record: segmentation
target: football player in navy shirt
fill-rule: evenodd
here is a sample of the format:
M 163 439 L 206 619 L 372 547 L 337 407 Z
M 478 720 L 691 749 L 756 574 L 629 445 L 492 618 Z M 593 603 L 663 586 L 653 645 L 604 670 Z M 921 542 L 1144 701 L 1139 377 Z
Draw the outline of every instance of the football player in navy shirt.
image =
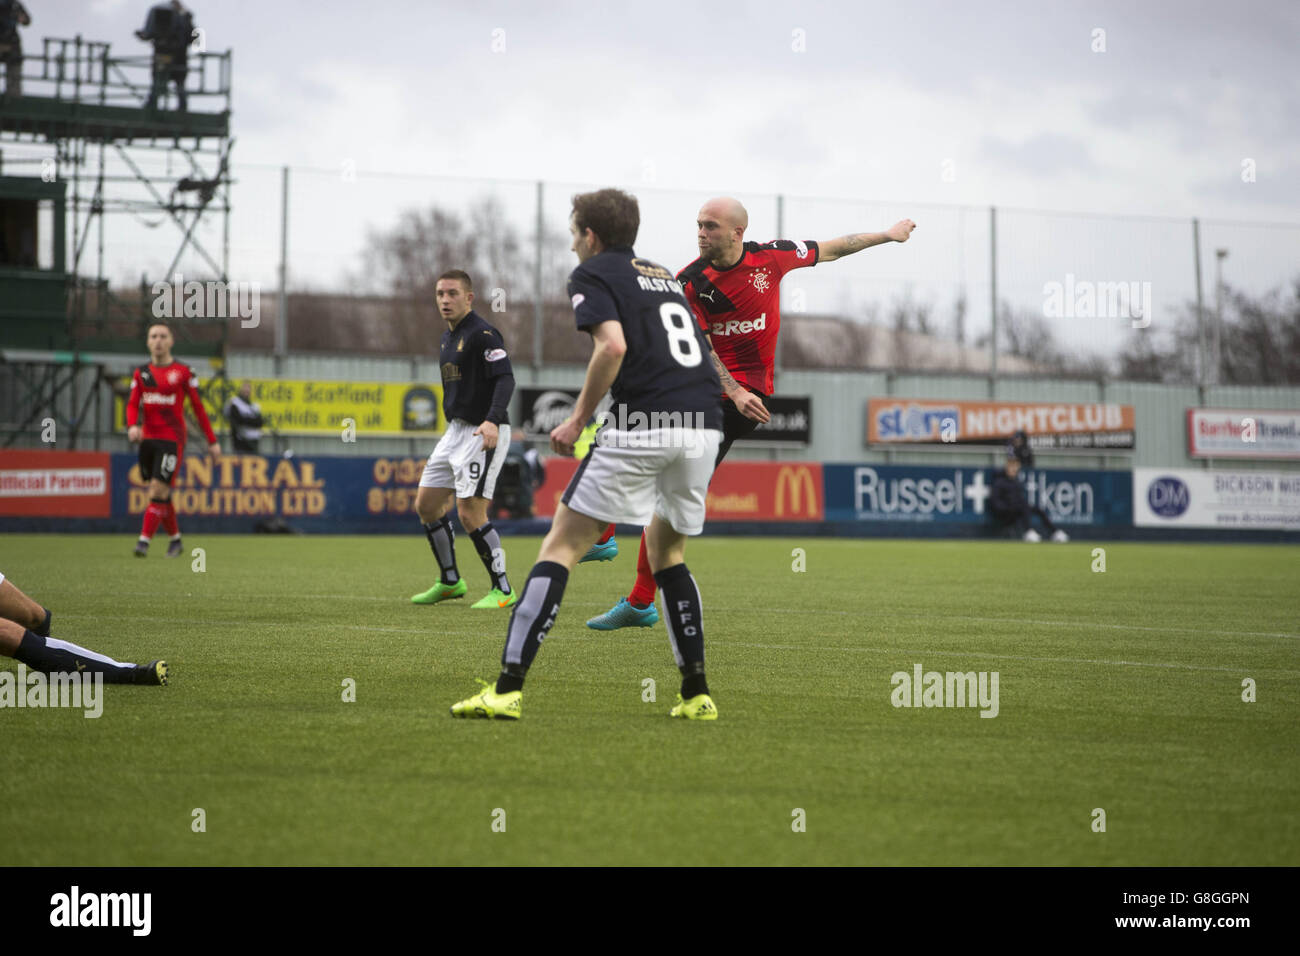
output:
M 506 410 L 516 382 L 502 335 L 471 309 L 474 298 L 471 278 L 463 270 L 450 270 L 437 279 L 435 291 L 439 313 L 448 326 L 440 342 L 440 361 L 446 431 L 429 458 L 419 484 L 416 507 L 441 575 L 431 588 L 410 598 L 415 604 L 434 604 L 466 595 L 468 587 L 459 574 L 454 554 L 454 533 L 448 516 L 453 502 L 491 580 L 491 591 L 471 607 L 478 608 L 503 608 L 513 605 L 518 598 L 508 582 L 499 534 L 489 520 L 487 510 L 512 439 Z
M 607 390 L 613 399 L 612 413 L 569 483 L 510 621 L 498 680 L 450 708 L 454 717 L 520 718 L 524 679 L 540 645 L 556 621 L 570 571 L 610 521 L 646 525 L 647 556 L 661 592 L 671 644 L 682 679 L 680 697 L 670 716 L 698 720 L 714 720 L 718 715 L 705 678 L 701 594 L 684 560 L 686 538 L 703 530 L 707 489 L 722 438 L 721 384 L 709 355 L 709 344 L 692 315 L 679 282 L 661 265 L 637 256 L 632 247 L 640 224 L 636 198 L 617 190 L 608 189 L 574 196 L 570 228 L 579 262 L 567 285 L 578 328 L 592 335 L 593 351 L 582 390 L 570 417 L 550 433 L 552 450 L 568 456 Z

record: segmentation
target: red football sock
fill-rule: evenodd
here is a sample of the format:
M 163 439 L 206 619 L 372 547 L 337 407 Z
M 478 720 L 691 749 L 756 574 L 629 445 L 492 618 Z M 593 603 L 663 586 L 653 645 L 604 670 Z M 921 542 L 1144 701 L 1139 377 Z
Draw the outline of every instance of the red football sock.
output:
M 163 513 L 162 511 L 161 520 L 164 528 L 170 536 L 174 537 L 179 534 L 179 528 L 174 506 L 170 499 L 162 505 Z
M 598 540 L 597 544 L 606 544 L 615 534 L 615 525 L 612 523 L 608 525 L 600 539 Z
M 142 524 L 141 537 L 147 540 L 151 540 L 155 533 L 162 515 L 162 509 L 163 503 L 151 500 L 143 516 Z
M 641 538 L 637 566 L 637 582 L 628 597 L 629 604 L 639 607 L 646 607 L 654 603 L 657 590 L 656 582 L 650 567 L 647 554 L 645 532 L 643 531 Z

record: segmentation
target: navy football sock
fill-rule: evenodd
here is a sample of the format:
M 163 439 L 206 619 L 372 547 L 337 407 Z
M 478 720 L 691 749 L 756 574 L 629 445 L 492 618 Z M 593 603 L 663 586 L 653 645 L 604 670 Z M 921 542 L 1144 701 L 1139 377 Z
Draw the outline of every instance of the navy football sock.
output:
M 72 643 L 42 636 L 27 629 L 13 658 L 33 669 L 45 673 L 75 673 L 80 672 L 103 673 L 105 683 L 132 683 L 136 665 L 132 663 L 122 663 Z
M 677 664 L 683 677 L 681 693 L 684 700 L 708 692 L 704 669 L 704 643 L 702 621 L 702 602 L 695 580 L 683 562 L 655 573 L 654 577 L 662 595 L 665 624 L 669 634 Z
M 510 587 L 505 568 L 505 554 L 502 548 L 499 535 L 492 524 L 488 522 L 471 532 L 470 536 L 485 568 L 488 572 L 493 586 L 504 594 L 510 594 Z
M 454 554 L 454 531 L 447 516 L 437 521 L 423 524 L 431 549 L 439 566 L 441 575 L 441 583 L 445 585 L 454 585 L 460 580 Z
M 555 562 L 543 561 L 535 564 L 521 592 L 518 603 L 513 608 L 502 658 L 502 671 L 496 686 L 498 693 L 504 693 L 521 688 L 526 674 L 542 642 L 555 622 L 566 585 L 569 573 L 564 566 Z

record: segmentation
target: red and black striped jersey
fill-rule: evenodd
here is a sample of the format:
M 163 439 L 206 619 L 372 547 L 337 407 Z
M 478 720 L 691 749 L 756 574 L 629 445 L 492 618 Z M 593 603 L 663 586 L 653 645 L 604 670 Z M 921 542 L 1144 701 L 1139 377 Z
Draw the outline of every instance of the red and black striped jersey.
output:
M 186 436 L 186 427 L 184 417 L 184 403 L 187 397 L 209 444 L 215 443 L 216 439 L 198 392 L 198 381 L 192 370 L 183 363 L 173 361 L 169 366 L 158 367 L 150 363 L 138 367 L 134 372 L 126 413 L 128 427 L 140 423 L 143 408 L 143 438 L 176 441 L 179 450 L 183 449 Z
M 783 276 L 792 270 L 815 265 L 819 258 L 819 247 L 816 241 L 779 240 L 762 244 L 744 242 L 742 258 L 734 265 L 720 271 L 698 258 L 677 275 L 701 328 L 710 335 L 713 346 L 722 364 L 741 385 L 769 396 L 773 393 L 775 348 L 780 325 L 779 302 L 779 284 Z

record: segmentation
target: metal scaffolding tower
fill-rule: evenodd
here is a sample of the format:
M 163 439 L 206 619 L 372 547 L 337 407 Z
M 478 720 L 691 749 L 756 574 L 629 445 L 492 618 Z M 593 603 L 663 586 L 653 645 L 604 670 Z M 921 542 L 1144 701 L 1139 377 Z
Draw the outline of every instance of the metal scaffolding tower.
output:
M 115 354 L 141 354 L 158 282 L 170 283 L 185 257 L 188 280 L 228 282 L 231 197 L 230 150 L 231 53 L 189 52 L 186 82 L 189 108 L 181 112 L 166 93 L 155 108 L 148 107 L 156 63 L 151 55 L 113 57 L 109 44 L 77 38 L 44 38 L 40 52 L 24 56 L 22 95 L 0 97 L 0 398 L 0 448 L 48 416 L 76 431 L 86 419 L 89 381 L 102 382 Z M 168 268 L 157 275 L 141 274 L 139 289 L 111 288 L 105 272 L 105 253 L 115 241 L 107 224 L 110 214 L 126 214 L 152 228 L 175 229 L 176 245 Z M 172 323 L 179 353 L 222 356 L 229 321 L 214 316 L 178 316 Z M 221 248 L 207 248 L 198 230 L 219 216 Z

